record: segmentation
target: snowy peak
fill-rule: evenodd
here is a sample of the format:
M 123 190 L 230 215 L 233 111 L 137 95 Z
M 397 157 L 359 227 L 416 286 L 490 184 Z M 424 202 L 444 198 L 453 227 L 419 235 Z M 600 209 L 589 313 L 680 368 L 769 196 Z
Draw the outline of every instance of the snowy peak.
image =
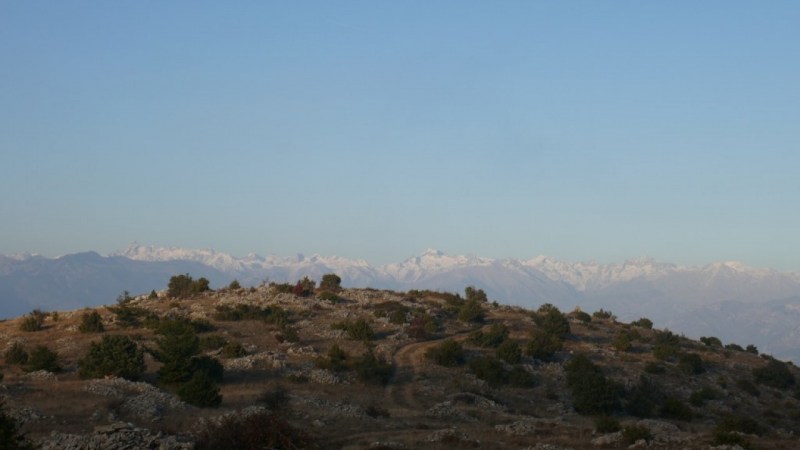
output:
M 477 257 L 473 255 L 463 256 L 452 256 L 437 250 L 429 249 L 419 255 L 409 258 L 400 263 L 389 264 L 381 268 L 385 273 L 398 281 L 411 282 L 443 272 L 465 267 L 482 266 L 486 266 L 491 265 L 494 261 L 493 259 Z

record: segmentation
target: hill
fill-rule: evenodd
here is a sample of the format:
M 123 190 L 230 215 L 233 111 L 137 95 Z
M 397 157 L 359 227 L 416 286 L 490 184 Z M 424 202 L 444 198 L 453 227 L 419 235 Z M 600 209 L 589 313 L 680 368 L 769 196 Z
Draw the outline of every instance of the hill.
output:
M 117 305 L 53 313 L 35 313 L 0 323 L 0 334 L 5 344 L 2 370 L 5 419 L 12 418 L 31 439 L 46 449 L 111 448 L 247 448 L 241 439 L 269 439 L 273 448 L 510 448 L 561 449 L 649 447 L 699 449 L 727 445 L 767 449 L 796 448 L 800 407 L 796 366 L 708 337 L 698 342 L 662 329 L 653 329 L 647 319 L 624 324 L 607 311 L 563 311 L 548 303 L 533 310 L 487 302 L 483 290 L 469 289 L 462 295 L 420 290 L 339 289 L 330 278 L 324 291 L 303 283 L 205 291 L 198 280 L 186 279 L 155 295 L 121 298 Z M 221 378 L 215 359 L 225 368 Z

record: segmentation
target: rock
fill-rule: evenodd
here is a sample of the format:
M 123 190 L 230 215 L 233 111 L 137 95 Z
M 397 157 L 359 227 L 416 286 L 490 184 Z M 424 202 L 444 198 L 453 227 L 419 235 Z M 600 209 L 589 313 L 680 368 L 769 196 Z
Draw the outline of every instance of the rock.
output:
M 429 442 L 438 442 L 442 441 L 446 439 L 450 441 L 454 438 L 458 440 L 466 440 L 467 436 L 454 428 L 448 428 L 444 429 L 437 430 L 428 435 L 427 440 Z
M 166 409 L 179 410 L 184 410 L 187 406 L 175 396 L 164 392 L 149 384 L 142 382 L 133 382 L 120 378 L 109 378 L 103 379 L 91 380 L 84 390 L 93 394 L 124 400 L 122 408 L 137 417 L 154 421 L 160 419 Z
M 494 426 L 495 430 L 511 435 L 519 436 L 535 434 L 536 432 L 536 423 L 533 421 L 518 421 L 511 424 L 499 425 Z
M 648 442 L 644 439 L 639 439 L 633 444 L 629 446 L 628 445 L 628 449 L 633 449 L 644 448 L 648 447 Z
M 591 442 L 593 445 L 600 446 L 604 446 L 613 444 L 617 443 L 622 440 L 622 435 L 621 431 L 613 433 L 605 434 L 592 439 Z

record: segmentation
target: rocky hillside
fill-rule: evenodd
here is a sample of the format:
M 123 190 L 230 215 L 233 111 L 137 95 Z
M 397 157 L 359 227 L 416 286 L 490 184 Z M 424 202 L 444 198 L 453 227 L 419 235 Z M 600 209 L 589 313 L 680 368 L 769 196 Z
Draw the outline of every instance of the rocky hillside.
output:
M 343 448 L 356 449 L 419 448 L 574 449 L 597 448 L 731 448 L 792 449 L 800 446 L 800 397 L 795 380 L 800 374 L 795 366 L 709 336 L 700 343 L 655 327 L 646 319 L 621 324 L 610 312 L 561 311 L 548 304 L 534 310 L 492 304 L 480 290 L 468 289 L 460 295 L 428 291 L 395 292 L 364 289 L 340 289 L 332 276 L 321 290 L 313 282 L 242 289 L 235 286 L 212 292 L 190 279 L 168 291 L 137 297 L 121 296 L 117 305 L 56 313 L 34 313 L 0 323 L 3 352 L 0 430 L 17 429 L 42 449 L 188 448 Z

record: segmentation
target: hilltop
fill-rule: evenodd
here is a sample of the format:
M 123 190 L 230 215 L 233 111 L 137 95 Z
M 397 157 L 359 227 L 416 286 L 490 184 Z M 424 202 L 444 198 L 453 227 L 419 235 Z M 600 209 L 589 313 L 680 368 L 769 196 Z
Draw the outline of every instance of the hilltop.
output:
M 712 335 L 696 341 L 655 326 L 646 318 L 625 324 L 608 311 L 562 311 L 548 303 L 532 309 L 496 304 L 480 289 L 468 288 L 461 294 L 422 290 L 341 289 L 331 276 L 322 290 L 312 281 L 244 288 L 235 285 L 212 292 L 189 277 L 189 288 L 134 297 L 123 294 L 115 305 L 61 312 L 36 312 L 0 323 L 4 350 L 2 391 L 6 414 L 19 424 L 30 440 L 48 449 L 120 448 L 222 448 L 258 430 L 285 440 L 272 442 L 277 449 L 293 440 L 301 448 L 508 448 L 561 449 L 648 447 L 699 449 L 727 445 L 767 449 L 796 448 L 800 403 L 796 380 L 800 373 L 793 364 L 780 362 L 754 348 L 723 343 Z M 141 354 L 142 368 L 125 372 L 131 380 L 112 375 L 109 366 L 88 374 L 90 349 L 111 335 L 130 343 L 131 361 Z M 181 379 L 181 357 L 164 357 L 192 344 L 198 348 L 186 361 L 190 373 Z M 216 376 L 215 359 L 225 368 L 220 381 Z M 28 355 L 28 362 L 19 361 L 20 350 Z M 49 360 L 42 347 L 57 354 Z

